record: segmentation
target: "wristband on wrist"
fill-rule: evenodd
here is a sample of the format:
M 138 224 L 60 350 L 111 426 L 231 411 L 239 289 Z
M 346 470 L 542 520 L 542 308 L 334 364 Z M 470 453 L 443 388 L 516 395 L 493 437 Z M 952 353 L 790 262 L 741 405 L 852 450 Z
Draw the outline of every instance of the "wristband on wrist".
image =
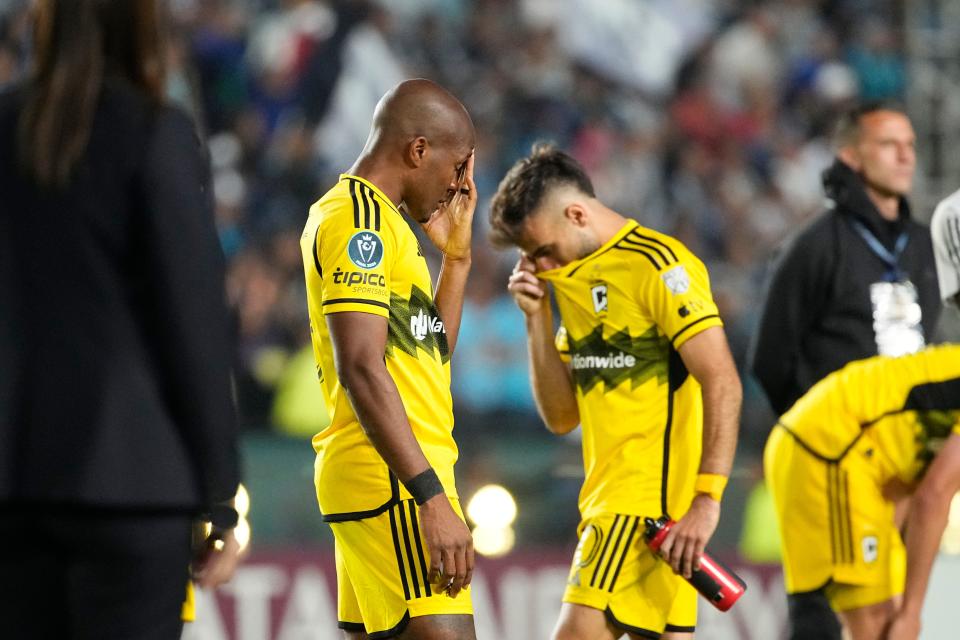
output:
M 695 492 L 698 494 L 706 494 L 718 502 L 721 500 L 723 493 L 728 481 L 728 477 L 718 474 L 702 474 L 697 475 L 695 486 Z
M 431 467 L 427 469 L 405 482 L 404 485 L 414 499 L 417 505 L 421 505 L 433 497 L 445 491 L 435 471 Z

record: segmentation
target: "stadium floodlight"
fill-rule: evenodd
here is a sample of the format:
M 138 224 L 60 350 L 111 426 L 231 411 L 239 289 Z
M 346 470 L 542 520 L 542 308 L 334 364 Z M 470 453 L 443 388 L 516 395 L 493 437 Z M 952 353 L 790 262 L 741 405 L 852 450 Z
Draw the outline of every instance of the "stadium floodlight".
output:
M 467 503 L 467 514 L 471 521 L 479 528 L 502 528 L 509 527 L 517 517 L 517 507 L 515 499 L 507 489 L 500 485 L 492 484 L 481 487 Z
M 235 498 L 235 508 L 240 518 L 243 519 L 248 515 L 250 506 L 250 499 L 249 494 L 245 486 L 241 483 L 238 488 Z
M 478 526 L 474 528 L 473 533 L 474 548 L 478 554 L 490 557 L 496 557 L 504 555 L 514 548 L 515 540 L 515 534 L 513 528 L 508 525 L 503 527 L 489 526 Z

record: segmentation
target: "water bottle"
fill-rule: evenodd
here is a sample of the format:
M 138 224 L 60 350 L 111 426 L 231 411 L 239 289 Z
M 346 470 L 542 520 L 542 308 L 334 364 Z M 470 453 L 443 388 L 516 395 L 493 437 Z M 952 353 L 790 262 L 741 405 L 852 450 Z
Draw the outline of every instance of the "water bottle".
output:
M 722 563 L 705 552 L 701 555 L 700 569 L 693 571 L 688 581 L 696 590 L 716 608 L 721 611 L 728 611 L 746 590 L 746 585 L 742 579 Z M 676 522 L 662 515 L 659 519 L 645 518 L 645 526 L 644 537 L 651 550 L 658 552 L 669 531 Z

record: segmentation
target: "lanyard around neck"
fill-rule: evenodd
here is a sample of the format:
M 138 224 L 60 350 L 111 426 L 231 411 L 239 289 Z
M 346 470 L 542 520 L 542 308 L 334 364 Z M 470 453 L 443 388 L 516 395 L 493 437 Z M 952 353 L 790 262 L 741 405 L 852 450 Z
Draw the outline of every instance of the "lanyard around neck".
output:
M 885 281 L 893 282 L 901 280 L 904 275 L 899 266 L 899 260 L 907 244 L 909 237 L 906 231 L 901 232 L 895 240 L 893 251 L 888 250 L 866 226 L 858 220 L 853 220 L 851 223 L 855 231 L 861 236 L 873 253 L 885 263 L 888 268 L 884 276 Z

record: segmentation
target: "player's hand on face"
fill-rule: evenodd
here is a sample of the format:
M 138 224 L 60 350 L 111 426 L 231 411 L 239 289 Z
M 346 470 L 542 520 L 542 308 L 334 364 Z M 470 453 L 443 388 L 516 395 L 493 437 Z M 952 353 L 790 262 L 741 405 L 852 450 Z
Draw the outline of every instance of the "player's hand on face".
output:
M 447 199 L 422 226 L 431 241 L 447 258 L 461 260 L 469 257 L 471 252 L 472 222 L 477 203 L 477 192 L 473 177 L 475 153 L 471 153 L 466 163 L 462 178 L 451 188 Z
M 474 568 L 474 552 L 472 536 L 467 524 L 455 513 L 446 495 L 440 494 L 428 500 L 419 507 L 419 519 L 430 557 L 429 580 L 435 591 L 445 591 L 451 598 L 456 596 L 461 590 L 470 584 Z
M 921 621 L 918 615 L 909 613 L 902 610 L 895 615 L 883 636 L 883 640 L 918 640 L 921 629 Z
M 201 588 L 213 588 L 230 581 L 243 555 L 243 551 L 236 537 L 233 529 L 213 531 L 204 542 L 200 550 L 196 553 L 191 566 L 191 574 L 193 579 Z
M 720 503 L 706 495 L 700 494 L 695 497 L 688 512 L 672 527 L 660 548 L 660 552 L 676 573 L 690 579 L 692 572 L 699 569 L 702 554 L 719 521 Z
M 549 303 L 546 284 L 535 276 L 535 265 L 530 258 L 522 254 L 514 268 L 508 280 L 508 289 L 520 309 L 527 315 L 535 314 L 543 310 Z

